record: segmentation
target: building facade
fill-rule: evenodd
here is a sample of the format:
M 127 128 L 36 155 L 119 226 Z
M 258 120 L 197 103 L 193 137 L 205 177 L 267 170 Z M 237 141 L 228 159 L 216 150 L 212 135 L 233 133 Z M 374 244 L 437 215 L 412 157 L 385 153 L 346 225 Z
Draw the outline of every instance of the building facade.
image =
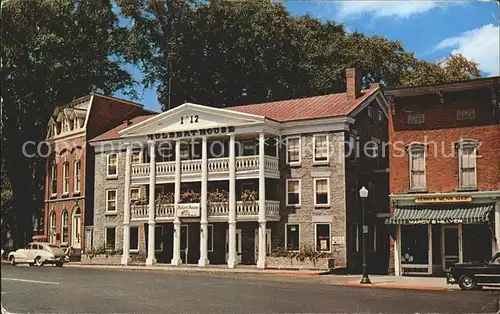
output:
M 392 266 L 396 275 L 411 274 L 439 274 L 444 272 L 455 262 L 485 260 L 500 249 L 500 141 L 500 77 L 436 85 L 397 89 L 384 92 L 392 108 L 389 116 L 391 215 L 387 222 L 392 226 L 393 241 Z
M 140 105 L 111 97 L 97 94 L 91 94 L 77 99 L 66 105 L 57 107 L 49 121 L 46 141 L 49 147 L 50 154 L 47 160 L 46 178 L 45 182 L 44 237 L 48 242 L 64 246 L 71 246 L 78 255 L 85 246 L 86 241 L 92 242 L 90 238 L 91 232 L 85 232 L 85 227 L 92 224 L 93 213 L 94 155 L 92 149 L 88 144 L 88 140 L 116 126 L 124 118 L 133 117 L 147 113 Z
M 347 73 L 347 92 L 329 95 L 220 109 L 187 103 L 158 115 L 136 117 L 91 140 L 95 153 L 94 246 L 123 252 L 122 265 L 141 258 L 149 265 L 159 262 L 174 264 L 226 264 L 230 267 L 240 264 L 254 264 L 261 268 L 266 266 L 266 259 L 279 251 L 296 252 L 310 250 L 324 253 L 334 259 L 335 267 L 361 267 L 361 231 L 358 190 L 364 185 L 372 191 L 366 205 L 370 208 L 369 229 L 370 254 L 382 261 L 382 268 L 386 268 L 389 254 L 388 237 L 383 219 L 377 219 L 377 213 L 388 212 L 388 188 L 387 161 L 383 156 L 380 143 L 387 140 L 387 105 L 378 85 L 374 83 L 368 90 L 360 90 L 358 73 L 351 68 Z M 365 156 L 359 148 L 371 141 L 370 157 Z

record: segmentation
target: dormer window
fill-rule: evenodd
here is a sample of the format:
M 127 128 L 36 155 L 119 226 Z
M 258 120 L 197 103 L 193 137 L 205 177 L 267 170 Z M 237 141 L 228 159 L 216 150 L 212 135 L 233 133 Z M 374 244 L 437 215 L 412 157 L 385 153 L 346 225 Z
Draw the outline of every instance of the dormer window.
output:
M 69 130 L 69 124 L 67 119 L 64 119 L 62 123 L 62 131 L 64 132 L 68 132 Z
M 75 118 L 73 121 L 73 129 L 78 129 L 79 127 L 78 119 Z

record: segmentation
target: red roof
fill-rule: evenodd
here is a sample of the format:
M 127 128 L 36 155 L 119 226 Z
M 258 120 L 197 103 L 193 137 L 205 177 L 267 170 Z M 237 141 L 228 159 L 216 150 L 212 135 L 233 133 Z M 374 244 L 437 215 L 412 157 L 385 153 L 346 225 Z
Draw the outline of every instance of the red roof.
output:
M 129 125 L 125 122 L 123 122 L 114 128 L 113 128 L 102 134 L 92 139 L 91 142 L 103 141 L 116 139 L 120 137 L 118 133 L 120 131 L 130 126 L 141 122 L 145 120 L 154 116 L 155 115 L 149 115 L 139 116 L 131 119 Z
M 345 116 L 349 114 L 366 100 L 371 95 L 378 90 L 378 86 L 376 87 L 361 91 L 361 96 L 354 100 L 347 100 L 347 93 L 341 93 L 319 96 L 296 99 L 285 100 L 259 104 L 245 105 L 224 108 L 224 109 L 262 116 L 280 122 L 293 121 L 341 116 Z M 112 129 L 92 139 L 91 142 L 111 140 L 120 138 L 118 132 L 132 125 L 137 124 L 155 115 L 144 115 L 132 119 L 129 125 L 124 122 Z
M 226 108 L 224 109 L 257 115 L 281 122 L 342 116 L 346 116 L 361 104 L 366 99 L 378 89 L 377 87 L 366 90 L 362 90 L 360 97 L 354 100 L 347 100 L 347 93 L 341 93 L 296 99 L 295 99 L 248 105 L 244 105 Z

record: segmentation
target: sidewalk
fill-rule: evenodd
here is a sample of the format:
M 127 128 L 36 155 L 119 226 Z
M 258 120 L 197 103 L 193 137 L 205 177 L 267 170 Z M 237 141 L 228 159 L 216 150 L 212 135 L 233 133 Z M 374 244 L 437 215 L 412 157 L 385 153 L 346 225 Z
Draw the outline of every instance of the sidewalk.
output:
M 332 277 L 332 284 L 355 287 L 376 288 L 390 288 L 394 289 L 417 290 L 439 291 L 454 290 L 460 290 L 458 285 L 450 285 L 446 284 L 446 279 L 443 277 L 416 277 L 400 276 L 378 275 L 371 275 L 369 276 L 371 284 L 360 284 L 361 275 L 347 275 L 343 276 L 333 275 L 327 277 Z

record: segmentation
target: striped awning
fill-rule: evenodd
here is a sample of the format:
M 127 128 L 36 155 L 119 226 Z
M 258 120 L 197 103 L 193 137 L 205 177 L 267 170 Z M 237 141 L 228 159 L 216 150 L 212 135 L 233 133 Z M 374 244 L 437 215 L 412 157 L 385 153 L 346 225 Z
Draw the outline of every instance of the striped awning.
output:
M 386 224 L 399 224 L 403 225 L 424 224 L 470 224 L 485 223 L 489 221 L 491 212 L 492 212 L 495 205 L 494 203 L 488 203 L 484 204 L 466 204 L 444 205 L 437 205 L 433 206 L 425 205 L 421 205 L 399 206 L 395 207 L 393 216 L 386 220 Z

